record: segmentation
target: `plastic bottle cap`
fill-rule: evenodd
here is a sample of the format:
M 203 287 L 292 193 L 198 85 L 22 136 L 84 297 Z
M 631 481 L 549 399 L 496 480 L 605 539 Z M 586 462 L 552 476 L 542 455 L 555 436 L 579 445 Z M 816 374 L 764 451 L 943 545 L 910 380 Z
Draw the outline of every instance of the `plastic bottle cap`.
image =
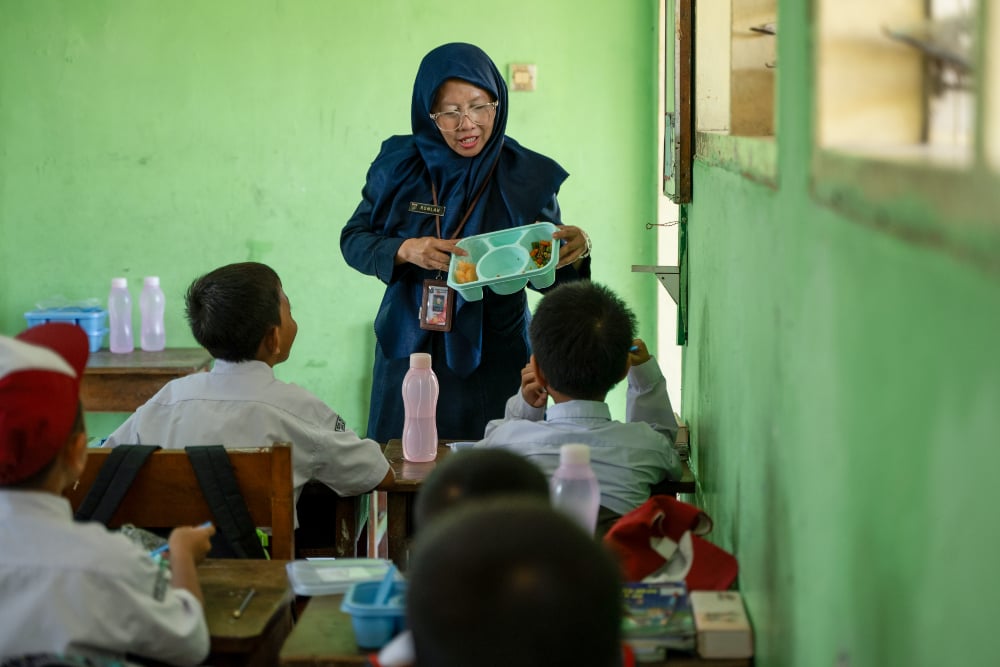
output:
M 127 288 L 127 278 L 123 277 L 115 277 L 111 279 L 111 288 Z
M 411 353 L 410 358 L 410 367 L 418 369 L 427 369 L 432 367 L 432 356 L 428 353 Z
M 590 446 L 583 444 L 567 444 L 560 447 L 560 464 L 577 465 L 582 465 L 589 464 L 590 460 Z
M 148 276 L 144 278 L 144 286 L 159 286 L 160 280 L 158 276 Z

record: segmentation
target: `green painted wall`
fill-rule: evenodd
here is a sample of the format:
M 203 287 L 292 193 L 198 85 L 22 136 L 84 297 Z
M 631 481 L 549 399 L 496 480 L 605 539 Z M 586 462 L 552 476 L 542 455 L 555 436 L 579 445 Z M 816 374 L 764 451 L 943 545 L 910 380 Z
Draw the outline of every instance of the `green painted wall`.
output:
M 780 3 L 777 174 L 772 183 L 753 167 L 755 152 L 766 153 L 766 146 L 732 140 L 732 151 L 752 156 L 735 165 L 708 154 L 695 159 L 693 203 L 688 207 L 689 341 L 684 357 L 684 400 L 701 486 L 697 501 L 715 518 L 714 540 L 739 555 L 740 583 L 757 633 L 757 665 L 857 666 L 995 664 L 995 594 L 1000 587 L 996 558 L 1000 543 L 994 511 L 1000 497 L 995 478 L 1000 466 L 1000 360 L 995 351 L 1000 322 L 1000 233 L 996 213 L 1000 176 L 982 167 L 956 172 L 842 160 L 832 168 L 812 167 L 812 26 L 807 3 Z
M 383 137 L 408 131 L 412 83 L 421 56 L 446 41 L 470 41 L 484 47 L 505 74 L 510 62 L 534 62 L 538 68 L 538 91 L 511 94 L 510 136 L 558 160 L 572 174 L 559 195 L 566 221 L 589 230 L 595 243 L 594 278 L 608 283 L 631 302 L 652 345 L 660 289 L 648 274 L 631 274 L 631 264 L 655 264 L 655 244 L 643 225 L 655 220 L 657 1 L 590 4 L 584 12 L 574 0 L 513 0 L 502 5 L 408 0 L 218 0 L 186 3 L 149 0 L 0 0 L 0 331 L 10 334 L 24 327 L 23 312 L 50 295 L 105 300 L 111 276 L 127 275 L 136 300 L 142 275 L 159 274 L 166 292 L 168 345 L 193 344 L 183 319 L 182 293 L 194 277 L 221 264 L 251 259 L 270 263 L 282 277 L 301 329 L 291 359 L 277 369 L 279 376 L 309 388 L 334 406 L 354 429 L 365 432 L 373 342 L 372 321 L 382 292 L 381 283 L 347 268 L 339 252 L 339 231 L 358 203 L 365 173 Z M 119 422 L 89 417 L 91 433 L 99 436 Z M 623 416 L 623 392 L 611 402 Z

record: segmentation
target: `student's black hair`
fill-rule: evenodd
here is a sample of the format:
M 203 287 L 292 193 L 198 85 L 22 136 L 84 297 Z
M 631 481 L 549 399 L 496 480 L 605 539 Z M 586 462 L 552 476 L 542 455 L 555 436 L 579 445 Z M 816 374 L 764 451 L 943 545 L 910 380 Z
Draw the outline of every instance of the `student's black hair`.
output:
M 574 399 L 589 400 L 604 400 L 608 392 L 622 379 L 637 326 L 635 315 L 621 299 L 605 286 L 586 280 L 579 280 L 560 285 L 545 295 L 538 304 L 529 328 L 531 346 L 536 362 L 552 388 Z
M 216 269 L 198 278 L 190 285 L 185 296 L 186 315 L 195 339 L 215 358 L 235 362 L 255 359 L 261 342 L 270 328 L 281 325 L 280 300 L 281 281 L 276 272 L 264 263 L 245 262 L 227 265 Z
M 407 623 L 412 632 L 417 665 L 440 667 L 553 667 L 587 665 L 595 667 L 614 667 L 621 664 L 622 593 L 619 566 L 604 547 L 563 514 L 558 513 L 544 501 L 526 498 L 495 498 L 467 503 L 432 522 L 416 537 L 408 574 Z
M 547 501 L 549 497 L 548 481 L 540 468 L 526 458 L 507 449 L 463 449 L 446 457 L 438 463 L 420 488 L 415 501 L 414 516 L 415 525 L 418 530 L 449 509 L 471 500 L 504 495 L 511 496 L 527 495 Z

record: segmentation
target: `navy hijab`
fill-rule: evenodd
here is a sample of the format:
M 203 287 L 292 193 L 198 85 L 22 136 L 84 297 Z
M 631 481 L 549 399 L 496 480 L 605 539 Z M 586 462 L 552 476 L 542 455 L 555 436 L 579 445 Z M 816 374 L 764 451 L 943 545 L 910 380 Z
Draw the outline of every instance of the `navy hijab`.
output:
M 372 197 L 371 230 L 385 236 L 406 238 L 437 235 L 434 217 L 409 212 L 410 202 L 432 202 L 431 181 L 436 187 L 438 204 L 447 207 L 442 220 L 441 237 L 450 238 L 493 167 L 492 178 L 461 231 L 462 237 L 533 223 L 542 210 L 553 205 L 555 195 L 568 174 L 552 159 L 524 148 L 505 134 L 508 115 L 508 93 L 505 81 L 488 55 L 475 45 L 451 42 L 431 50 L 422 60 L 414 84 L 411 108 L 412 135 L 393 137 L 383 143 L 382 150 L 369 169 L 368 186 Z M 488 92 L 499 103 L 490 138 L 480 153 L 471 158 L 458 155 L 447 145 L 430 115 L 439 87 L 452 78 L 464 80 Z M 418 311 L 424 277 L 441 277 L 409 264 L 402 274 L 390 281 L 374 327 L 386 355 L 398 359 L 425 348 L 429 332 L 419 329 Z M 482 352 L 483 301 L 467 302 L 458 296 L 453 331 L 444 335 L 448 367 L 464 378 L 478 368 Z M 509 297 L 525 305 L 523 291 Z

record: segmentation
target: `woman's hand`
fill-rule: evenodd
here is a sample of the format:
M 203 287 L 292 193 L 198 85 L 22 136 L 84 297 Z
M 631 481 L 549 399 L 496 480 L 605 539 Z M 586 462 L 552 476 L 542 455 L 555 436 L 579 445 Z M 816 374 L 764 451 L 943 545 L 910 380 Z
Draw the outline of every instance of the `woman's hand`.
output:
M 547 390 L 537 381 L 534 371 L 530 363 L 527 363 L 521 372 L 521 390 L 522 396 L 526 403 L 536 408 L 544 407 L 547 404 L 548 396 Z
M 559 248 L 559 260 L 557 268 L 561 268 L 578 260 L 589 256 L 591 247 L 589 239 L 586 233 L 578 227 L 569 225 L 557 226 L 557 230 L 553 234 L 553 239 L 567 241 Z
M 408 262 L 425 269 L 448 272 L 452 253 L 463 257 L 468 254 L 465 250 L 457 246 L 458 240 L 440 239 L 433 237 L 407 238 L 399 248 L 396 255 L 396 265 Z

